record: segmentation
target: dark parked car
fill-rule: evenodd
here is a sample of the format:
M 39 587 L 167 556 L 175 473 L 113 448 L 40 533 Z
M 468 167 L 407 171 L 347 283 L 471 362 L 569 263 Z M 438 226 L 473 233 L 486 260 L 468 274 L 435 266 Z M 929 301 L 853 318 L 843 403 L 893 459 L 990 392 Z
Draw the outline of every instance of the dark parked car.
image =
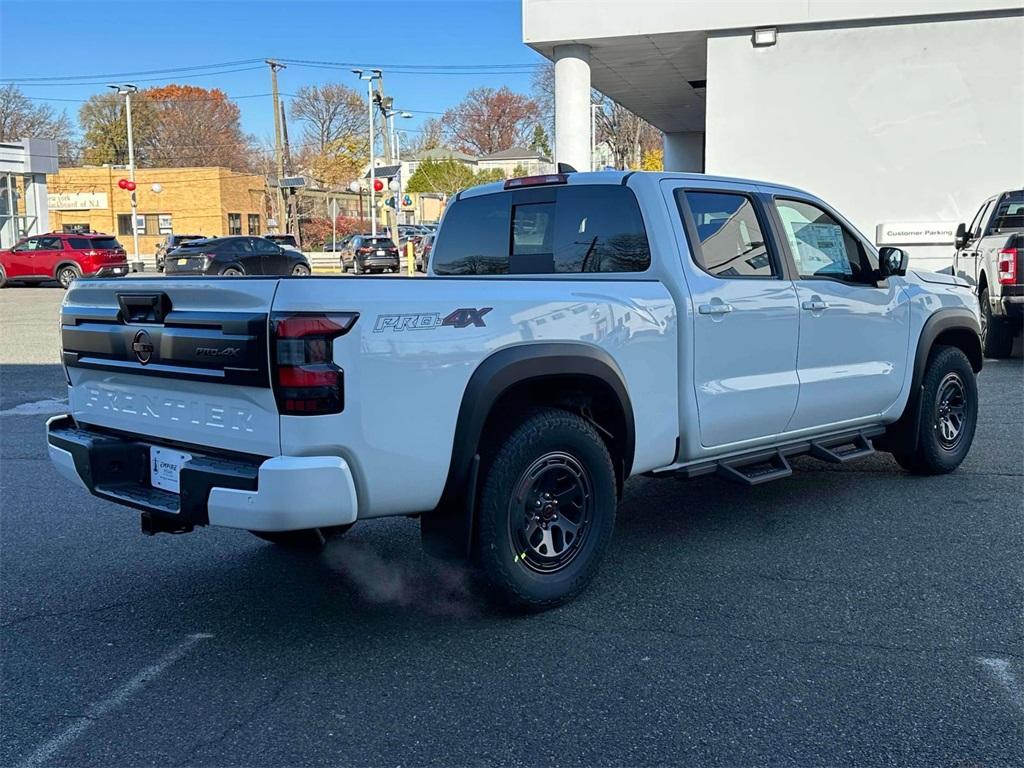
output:
M 304 255 L 295 250 L 283 248 L 262 237 L 228 236 L 191 241 L 176 249 L 166 262 L 165 270 L 168 275 L 219 275 L 230 276 L 253 275 L 309 275 L 311 271 L 309 263 Z
M 54 233 L 23 238 L 10 249 L 0 251 L 0 287 L 4 287 L 9 281 L 38 283 L 56 280 L 66 289 L 74 279 L 82 276 L 91 277 L 125 276 L 129 270 L 125 250 L 115 237 L 100 233 Z
M 166 236 L 164 240 L 158 244 L 155 253 L 155 262 L 157 271 L 164 271 L 164 265 L 168 253 L 178 247 L 187 242 L 204 238 L 204 235 L 192 234 L 171 234 Z
M 391 238 L 383 235 L 373 236 L 369 234 L 355 236 L 345 244 L 342 249 L 340 258 L 342 270 L 346 272 L 351 270 L 356 274 L 375 272 L 397 271 L 399 267 L 399 255 L 398 250 Z

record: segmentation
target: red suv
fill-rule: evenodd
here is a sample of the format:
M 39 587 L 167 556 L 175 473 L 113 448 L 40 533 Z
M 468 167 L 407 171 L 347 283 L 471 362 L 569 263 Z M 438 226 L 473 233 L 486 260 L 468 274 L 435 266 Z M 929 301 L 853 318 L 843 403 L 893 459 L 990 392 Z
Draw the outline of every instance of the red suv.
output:
M 9 281 L 40 282 L 58 280 L 65 289 L 78 277 L 124 276 L 129 270 L 125 250 L 115 237 L 99 233 L 51 233 L 25 238 L 9 249 L 0 251 L 0 287 L 4 287 Z

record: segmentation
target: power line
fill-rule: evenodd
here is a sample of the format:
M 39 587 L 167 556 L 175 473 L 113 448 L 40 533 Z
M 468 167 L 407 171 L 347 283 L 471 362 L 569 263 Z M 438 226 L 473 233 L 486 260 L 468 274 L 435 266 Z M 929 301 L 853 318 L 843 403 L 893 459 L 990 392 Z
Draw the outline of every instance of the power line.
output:
M 37 77 L 18 77 L 0 78 L 3 82 L 22 82 L 27 83 L 32 82 L 39 83 L 47 81 L 66 80 L 99 79 L 133 77 L 139 75 L 171 74 L 179 72 L 184 72 L 208 69 L 217 69 L 261 62 L 263 59 L 246 59 L 220 63 L 152 70 L 100 74 L 78 75 L 45 76 Z
M 264 69 L 262 66 L 250 66 L 238 68 L 174 77 L 175 80 L 186 80 L 218 76 L 226 74 Z M 89 81 L 45 82 L 31 82 L 32 87 L 48 86 L 53 87 L 63 87 L 87 85 L 109 85 L 108 79 Z M 131 78 L 137 82 L 167 81 L 168 77 Z M 15 85 L 20 84 L 5 78 L 0 78 L 0 82 Z

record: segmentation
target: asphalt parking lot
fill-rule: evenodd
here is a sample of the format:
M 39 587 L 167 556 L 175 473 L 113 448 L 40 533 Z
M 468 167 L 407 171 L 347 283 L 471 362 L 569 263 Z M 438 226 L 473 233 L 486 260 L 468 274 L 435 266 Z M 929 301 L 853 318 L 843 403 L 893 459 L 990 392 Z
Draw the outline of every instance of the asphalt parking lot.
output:
M 417 522 L 404 519 L 357 525 L 343 541 L 312 557 L 283 551 L 241 532 L 209 529 L 185 536 L 143 537 L 135 513 L 94 498 L 59 478 L 46 458 L 43 424 L 66 395 L 57 358 L 59 288 L 0 290 L 0 634 L 2 667 L 0 765 L 132 766 L 371 765 L 618 765 L 981 766 L 1020 765 L 1024 749 L 1024 523 L 1024 391 L 1021 359 L 989 362 L 981 376 L 980 424 L 972 453 L 957 473 L 937 478 L 911 478 L 884 453 L 845 468 L 800 459 L 795 477 L 751 490 L 711 478 L 686 483 L 640 479 L 629 482 L 611 551 L 596 581 L 576 603 L 541 615 L 514 618 L 489 609 L 465 573 L 421 554 Z

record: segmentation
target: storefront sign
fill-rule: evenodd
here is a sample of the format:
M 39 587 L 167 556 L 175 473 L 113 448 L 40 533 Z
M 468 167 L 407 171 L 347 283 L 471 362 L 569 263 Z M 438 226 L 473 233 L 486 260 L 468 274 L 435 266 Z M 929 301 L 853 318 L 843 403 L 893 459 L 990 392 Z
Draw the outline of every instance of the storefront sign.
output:
M 109 207 L 107 193 L 97 192 L 67 192 L 63 193 L 52 193 L 47 195 L 47 205 L 50 210 L 69 210 L 80 211 L 99 209 L 105 209 Z
M 931 222 L 887 222 L 879 223 L 876 227 L 876 245 L 934 244 L 938 245 L 953 244 L 958 222 L 946 221 Z

